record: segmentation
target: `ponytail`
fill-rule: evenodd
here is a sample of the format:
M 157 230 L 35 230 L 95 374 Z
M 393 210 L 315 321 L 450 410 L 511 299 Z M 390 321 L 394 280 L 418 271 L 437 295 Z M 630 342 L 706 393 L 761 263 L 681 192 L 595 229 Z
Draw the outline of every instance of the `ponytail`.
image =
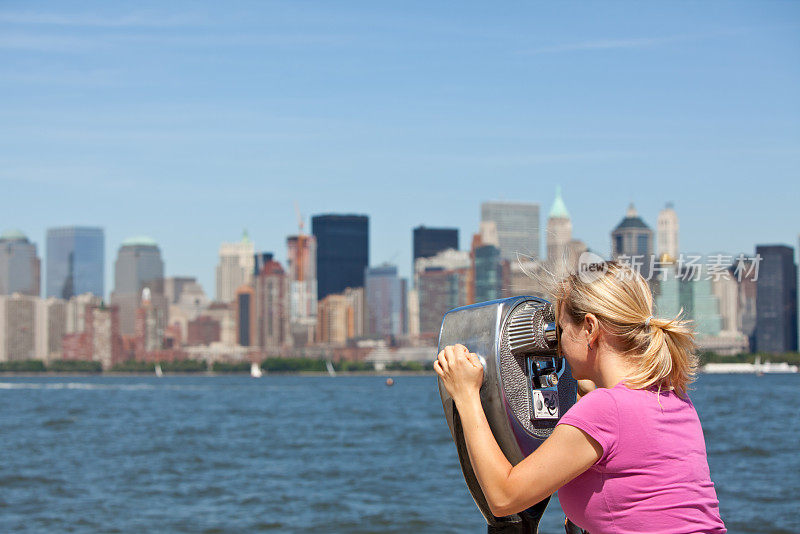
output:
M 676 393 L 682 397 L 686 397 L 688 385 L 694 381 L 697 367 L 696 347 L 694 340 L 694 334 L 689 321 L 682 320 L 680 314 L 675 318 L 668 320 L 653 317 L 641 334 L 646 339 L 641 343 L 645 345 L 644 351 L 639 354 L 634 353 L 628 355 L 635 363 L 636 372 L 626 379 L 626 384 L 635 389 L 654 387 L 660 389 L 674 389 Z

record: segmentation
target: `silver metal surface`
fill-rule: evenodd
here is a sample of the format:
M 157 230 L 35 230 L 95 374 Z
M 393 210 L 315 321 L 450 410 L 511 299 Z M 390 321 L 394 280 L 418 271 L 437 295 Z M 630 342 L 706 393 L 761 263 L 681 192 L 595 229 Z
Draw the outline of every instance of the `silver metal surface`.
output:
M 559 416 L 575 403 L 576 395 L 576 384 L 564 360 L 558 356 L 558 343 L 552 307 L 546 300 L 525 296 L 487 302 L 455 309 L 445 314 L 440 332 L 439 351 L 446 346 L 461 343 L 481 358 L 484 369 L 484 381 L 480 392 L 481 402 L 491 430 L 501 449 L 512 464 L 516 464 L 536 449 L 551 433 L 557 422 L 555 417 L 537 419 L 533 417 L 532 389 L 544 390 L 547 398 L 556 404 Z M 455 405 L 440 380 L 439 388 L 447 422 L 459 453 L 459 459 L 468 487 L 480 510 L 490 525 L 507 523 L 510 518 L 496 518 L 491 513 L 470 464 Z M 538 509 L 544 510 L 544 501 Z

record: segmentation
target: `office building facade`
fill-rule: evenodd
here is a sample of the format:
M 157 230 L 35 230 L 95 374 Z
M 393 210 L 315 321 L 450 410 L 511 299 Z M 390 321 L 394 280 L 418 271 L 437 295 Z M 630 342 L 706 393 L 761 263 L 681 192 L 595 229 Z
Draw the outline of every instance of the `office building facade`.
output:
M 141 236 L 127 239 L 122 242 L 115 264 L 115 280 L 114 290 L 111 296 L 111 303 L 119 307 L 120 323 L 120 330 L 123 335 L 133 336 L 136 332 L 136 313 L 142 302 L 142 292 L 146 287 L 149 291 L 152 305 L 164 311 L 162 315 L 165 322 L 168 304 L 164 295 L 164 263 L 161 256 L 161 252 L 156 242 L 148 237 Z
M 28 240 L 24 234 L 17 230 L 9 230 L 0 234 L 0 295 L 11 295 L 15 293 L 31 296 L 40 296 L 40 260 L 37 255 L 36 245 Z
M 418 258 L 429 258 L 444 250 L 451 249 L 459 250 L 459 233 L 458 229 L 452 228 L 429 228 L 424 226 L 420 226 L 413 229 L 413 266 Z
M 104 229 L 97 227 L 87 227 L 69 226 L 48 229 L 46 235 L 46 296 L 67 300 L 76 295 L 90 293 L 102 298 L 104 294 L 105 257 L 104 238 Z
M 797 303 L 797 266 L 794 262 L 794 252 L 792 248 L 784 245 L 761 245 L 756 247 L 756 258 L 760 258 L 756 290 L 756 315 L 755 350 L 759 352 L 780 353 L 798 350 Z
M 326 214 L 312 217 L 312 232 L 316 240 L 317 250 L 316 256 L 317 280 L 317 297 L 320 301 L 330 294 L 342 293 L 346 288 L 364 287 L 364 271 L 369 262 L 369 218 L 363 215 L 348 215 Z
M 32 296 L 16 293 L 10 296 L 0 296 L 0 361 L 23 360 L 36 359 L 35 323 L 36 309 L 38 298 Z
M 368 322 L 368 335 L 383 337 L 390 336 L 397 338 L 403 334 L 404 322 L 403 318 L 405 294 L 403 281 L 398 277 L 397 266 L 385 264 L 377 267 L 367 268 L 365 274 L 365 288 Z
M 251 284 L 255 268 L 255 248 L 246 231 L 244 230 L 241 241 L 234 243 L 222 243 L 219 250 L 219 261 L 216 271 L 216 301 L 228 303 L 234 301 L 239 287 L 244 284 Z
M 540 205 L 535 203 L 501 202 L 486 202 L 481 205 L 481 222 L 495 222 L 497 230 L 501 258 L 514 263 L 518 258 L 538 260 L 540 256 Z
M 657 244 L 656 253 L 662 262 L 674 262 L 678 260 L 679 256 L 679 223 L 677 215 L 671 202 L 669 202 L 659 214 L 657 221 Z

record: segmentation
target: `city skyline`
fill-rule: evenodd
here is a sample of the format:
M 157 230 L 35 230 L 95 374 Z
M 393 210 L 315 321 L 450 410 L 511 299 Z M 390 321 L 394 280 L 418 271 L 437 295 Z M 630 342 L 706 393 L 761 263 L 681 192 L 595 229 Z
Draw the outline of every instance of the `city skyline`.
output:
M 219 250 L 221 246 L 238 243 L 242 235 L 241 230 L 239 235 L 220 243 L 209 243 L 202 246 L 216 251 L 208 271 L 177 272 L 170 268 L 169 253 L 157 239 L 140 234 L 123 238 L 118 245 L 105 243 L 105 274 L 103 282 L 106 292 L 100 296 L 108 302 L 115 286 L 114 265 L 118 253 L 127 240 L 145 238 L 151 239 L 161 252 L 164 265 L 164 278 L 170 278 L 187 276 L 196 279 L 210 300 L 215 300 L 218 281 Z M 740 254 L 753 255 L 757 246 L 772 245 L 785 245 L 796 251 L 796 259 L 800 254 L 800 233 L 795 235 L 795 241 L 784 242 L 763 240 L 753 243 L 750 247 L 738 250 L 724 250 L 720 248 L 701 251 L 684 249 L 683 244 L 687 239 L 683 237 L 683 233 L 694 234 L 693 229 L 685 227 L 682 221 L 681 226 L 681 245 L 678 252 L 705 256 L 716 254 Z M 245 238 L 254 248 L 254 254 L 269 253 L 284 267 L 288 267 L 288 252 L 286 240 L 294 234 L 285 235 L 275 248 L 264 247 L 250 239 L 250 229 L 244 229 Z M 589 250 L 607 259 L 612 259 L 612 232 L 631 208 L 630 203 L 607 232 L 607 247 L 605 251 L 591 243 L 587 243 Z M 380 261 L 370 258 L 367 266 L 374 267 L 387 263 L 396 267 L 400 277 L 410 281 L 413 277 L 410 264 L 406 266 L 400 257 L 394 257 L 394 261 Z M 540 223 L 541 233 L 539 244 L 542 258 L 546 257 L 547 237 L 546 224 L 549 205 L 540 205 Z M 20 231 L 33 244 L 37 246 L 38 256 L 43 266 L 47 260 L 44 247 L 22 228 L 0 228 L 0 232 L 13 232 Z M 477 216 L 474 227 L 458 230 L 466 237 L 480 232 L 480 216 Z M 650 222 L 650 218 L 644 216 L 636 209 L 637 214 L 653 232 L 653 242 L 658 231 L 656 225 Z M 45 290 L 46 274 L 43 269 L 40 275 L 41 296 L 46 296 Z M 413 251 L 413 236 L 414 228 L 408 228 L 409 251 Z M 326 215 L 353 215 L 336 212 L 338 213 L 314 214 L 308 218 Z M 373 247 L 373 236 L 371 229 L 368 233 L 369 247 Z M 461 243 L 459 250 L 468 250 L 468 243 Z M 100 225 L 98 229 L 108 234 L 108 228 Z M 670 202 L 662 206 L 660 211 L 670 204 L 674 210 L 674 203 Z M 358 214 L 366 215 L 372 227 L 372 216 L 368 214 Z M 423 222 L 421 226 L 434 227 Z M 581 235 L 574 235 L 575 238 L 581 240 Z M 46 237 L 41 240 L 46 243 Z M 657 219 L 657 213 L 653 219 Z M 80 225 L 68 225 L 74 227 Z
M 124 240 L 118 252 L 110 307 L 93 294 L 82 294 L 63 300 L 16 293 L 0 296 L 0 360 L 22 360 L 37 357 L 99 361 L 106 370 L 125 361 L 160 358 L 241 358 L 250 351 L 287 354 L 297 350 L 323 354 L 330 348 L 356 360 L 378 346 L 411 349 L 420 357 L 419 347 L 435 342 L 442 315 L 457 307 L 517 295 L 548 296 L 549 284 L 535 273 L 551 275 L 573 269 L 582 277 L 595 270 L 583 267 L 605 263 L 579 239 L 572 239 L 569 211 L 558 192 L 548 215 L 547 259 L 514 257 L 513 245 L 505 252 L 513 259 L 503 259 L 502 231 L 525 246 L 539 246 L 538 232 L 520 236 L 517 228 L 528 224 L 538 229 L 539 205 L 512 203 L 511 219 L 502 214 L 502 205 L 483 205 L 479 232 L 473 235 L 470 250 L 449 249 L 440 242 L 414 261 L 414 291 L 393 265 L 367 266 L 369 217 L 362 215 L 323 214 L 312 217 L 312 235 L 301 235 L 286 237 L 291 260 L 287 270 L 266 252 L 257 253 L 246 231 L 239 243 L 222 243 L 216 288 L 236 286 L 235 293 L 222 302 L 211 302 L 193 278 L 166 278 L 159 244 L 144 235 Z M 658 234 L 654 235 L 631 203 L 622 221 L 612 230 L 613 258 L 638 270 L 652 290 L 658 315 L 675 316 L 681 314 L 696 324 L 699 348 L 736 354 L 749 349 L 774 353 L 797 349 L 797 271 L 793 247 L 756 245 L 756 256 L 709 255 L 703 265 L 701 256 L 685 255 L 677 246 L 654 253 L 653 241 L 679 243 L 680 221 L 669 202 L 659 214 Z M 1 240 L 6 250 L 0 274 L 13 286 L 20 281 L 39 285 L 26 264 L 38 275 L 40 262 L 34 247 L 21 232 L 6 231 Z M 437 238 L 436 230 L 418 227 L 412 230 L 417 245 L 423 230 Z M 314 287 L 326 287 L 315 303 L 309 302 Z M 333 276 L 319 284 L 314 265 L 320 265 L 320 273 Z M 757 275 L 763 259 L 766 267 L 763 279 Z M 77 268 L 72 273 L 77 278 L 84 274 Z

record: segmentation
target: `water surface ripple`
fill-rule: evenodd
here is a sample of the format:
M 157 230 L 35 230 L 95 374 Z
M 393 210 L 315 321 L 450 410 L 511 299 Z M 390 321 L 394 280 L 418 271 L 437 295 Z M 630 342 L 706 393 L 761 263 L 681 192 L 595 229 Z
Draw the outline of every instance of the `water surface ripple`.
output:
M 3 451 L 0 472 L 0 532 L 243 532 L 442 533 L 486 533 L 485 524 L 465 486 L 441 408 L 434 376 L 400 376 L 393 387 L 386 387 L 381 376 L 267 376 L 259 380 L 243 377 L 0 377 L 0 441 Z M 800 492 L 800 457 L 797 453 L 800 424 L 800 375 L 763 376 L 705 375 L 697 383 L 692 397 L 704 426 L 712 474 L 721 502 L 722 515 L 731 533 L 787 534 L 800 532 L 796 499 Z M 554 498 L 541 527 L 542 533 L 563 533 L 563 516 Z

